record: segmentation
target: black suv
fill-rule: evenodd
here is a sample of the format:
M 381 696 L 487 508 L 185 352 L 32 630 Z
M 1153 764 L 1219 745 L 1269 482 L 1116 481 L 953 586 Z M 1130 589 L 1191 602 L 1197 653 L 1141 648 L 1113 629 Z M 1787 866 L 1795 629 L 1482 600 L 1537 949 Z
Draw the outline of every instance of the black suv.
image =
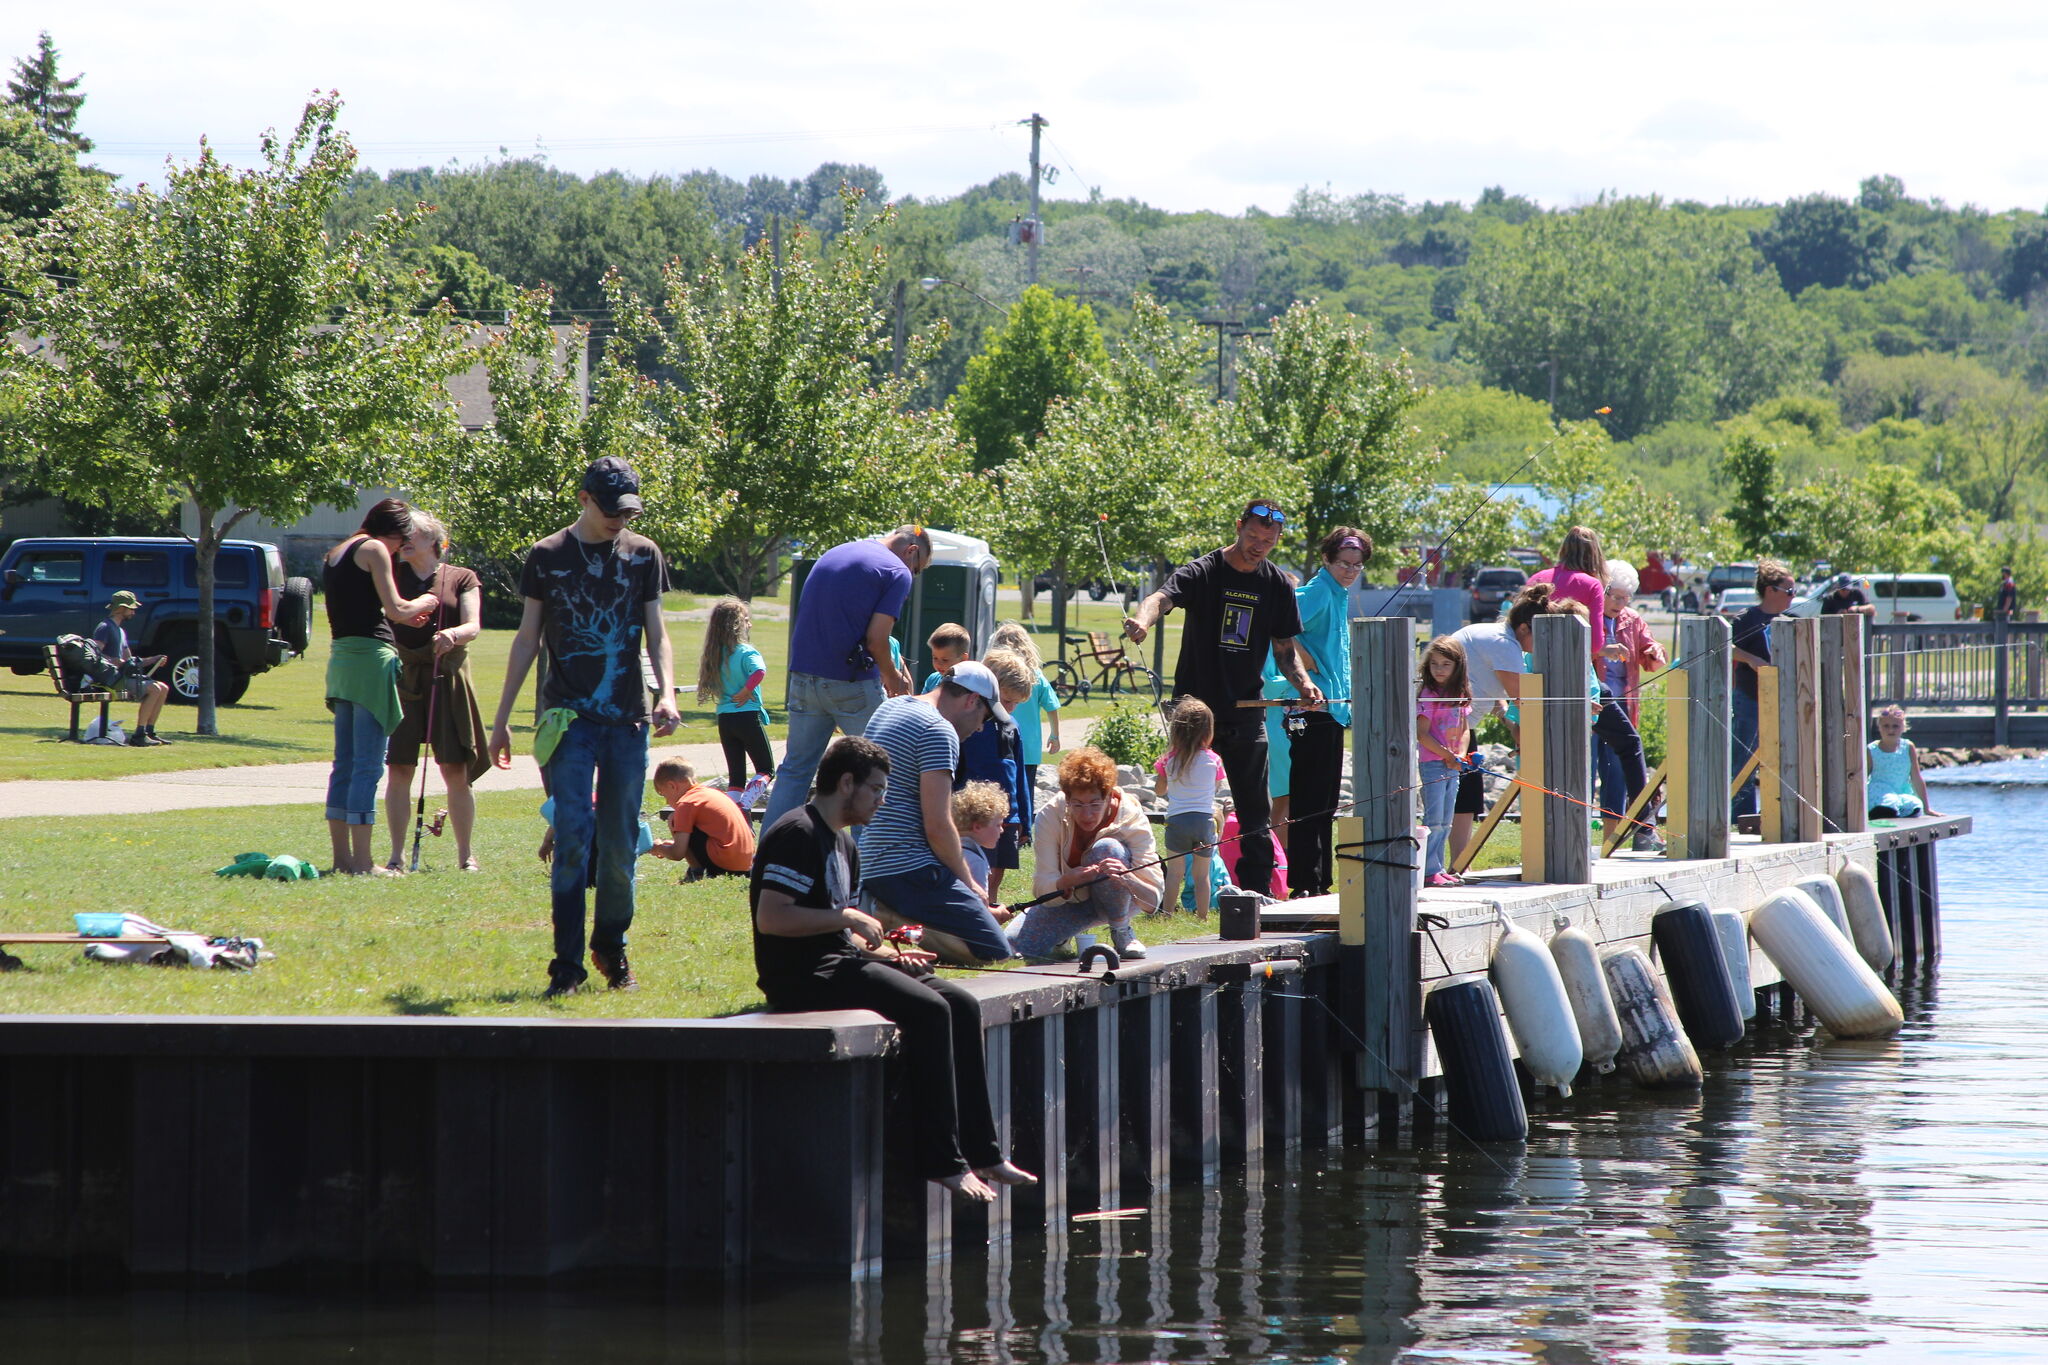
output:
M 196 548 L 177 537 L 20 538 L 0 560 L 0 662 L 22 675 L 45 671 L 43 646 L 66 634 L 88 635 L 105 616 L 107 600 L 118 590 L 133 592 L 141 606 L 124 627 L 137 654 L 169 656 L 164 669 L 155 676 L 169 683 L 173 702 L 197 703 L 201 635 L 211 633 L 217 703 L 233 704 L 245 694 L 251 677 L 306 651 L 311 625 L 311 583 L 305 578 L 286 578 L 281 552 L 275 545 L 243 540 L 224 541 L 215 560 L 215 620 L 209 633 L 199 627 Z
M 1493 621 L 1499 617 L 1504 603 L 1512 599 L 1526 583 L 1528 575 L 1520 566 L 1487 566 L 1476 569 L 1471 582 L 1472 599 L 1471 618 L 1475 623 Z

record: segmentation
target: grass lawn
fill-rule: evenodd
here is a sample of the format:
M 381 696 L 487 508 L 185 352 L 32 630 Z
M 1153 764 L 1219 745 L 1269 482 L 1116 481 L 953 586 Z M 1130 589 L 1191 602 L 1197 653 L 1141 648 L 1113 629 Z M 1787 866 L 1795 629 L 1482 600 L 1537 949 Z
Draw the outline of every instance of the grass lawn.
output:
M 69 708 L 55 694 L 45 673 L 21 677 L 0 670 L 0 780 L 116 778 L 138 773 L 329 759 L 332 752 L 332 725 L 323 700 L 327 647 L 323 616 L 308 655 L 254 678 L 242 703 L 219 709 L 219 737 L 194 735 L 196 708 L 168 705 L 158 728 L 176 743 L 147 749 L 63 743 Z M 676 593 L 665 601 L 679 682 L 693 684 L 704 631 L 700 620 L 677 619 L 681 613 L 704 610 L 715 599 Z M 471 648 L 471 669 L 488 722 L 502 687 L 512 631 L 486 631 Z M 780 705 L 786 673 L 788 630 L 786 620 L 757 620 L 754 636 L 769 669 L 766 691 L 774 718 L 770 736 L 782 737 Z M 1069 631 L 1118 629 L 1122 613 L 1118 602 L 1091 603 L 1083 596 L 1070 614 Z M 717 737 L 712 708 L 685 704 L 682 727 L 668 743 L 713 742 Z M 1050 604 L 1042 601 L 1032 629 L 1046 658 L 1057 656 L 1057 645 L 1049 626 Z M 1169 677 L 1177 649 L 1179 616 L 1168 617 L 1165 656 Z M 523 748 L 532 708 L 523 705 L 515 714 L 514 743 Z M 1098 698 L 1073 707 L 1076 716 L 1098 715 L 1106 704 Z M 111 713 L 132 725 L 134 705 L 118 702 Z
M 547 1017 L 702 1017 L 758 1008 L 744 881 L 736 879 L 678 885 L 681 865 L 643 859 L 630 954 L 642 989 L 626 995 L 594 990 L 549 1003 L 540 998 L 551 948 L 546 877 L 534 854 L 543 830 L 536 791 L 481 796 L 476 844 L 485 872 L 455 873 L 452 839 L 426 841 L 423 872 L 402 879 L 337 878 L 287 883 L 212 876 L 246 849 L 327 862 L 326 831 L 317 806 L 194 810 L 118 822 L 89 817 L 8 820 L 0 844 L 0 928 L 20 932 L 70 932 L 74 912 L 126 910 L 178 929 L 261 937 L 278 958 L 250 974 L 88 963 L 71 945 L 15 948 L 30 970 L 0 974 L 0 1013 L 542 1016 Z M 1214 923 L 1179 915 L 1145 920 L 1139 934 L 1158 943 L 1214 933 Z M 1024 866 L 1008 875 L 1005 899 L 1029 898 L 1031 851 L 1023 851 Z

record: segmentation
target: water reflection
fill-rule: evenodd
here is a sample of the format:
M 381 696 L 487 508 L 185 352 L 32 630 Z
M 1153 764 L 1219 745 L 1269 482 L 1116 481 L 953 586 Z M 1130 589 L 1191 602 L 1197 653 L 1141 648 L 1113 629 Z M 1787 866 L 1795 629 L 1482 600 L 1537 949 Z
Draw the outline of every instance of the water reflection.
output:
M 1977 1360 L 2048 1359 L 2048 1306 L 2038 1268 L 2048 1257 L 2048 1032 L 2040 1022 L 2048 969 L 2037 926 L 2048 919 L 2048 879 L 2039 876 L 2048 789 L 1950 787 L 1940 804 L 1978 819 L 1978 835 L 1944 849 L 1945 940 L 1938 976 L 1900 984 L 1908 1024 L 1895 1040 L 1850 1043 L 1773 1022 L 1709 1065 L 1698 1095 L 1645 1095 L 1615 1078 L 1534 1110 L 1528 1146 L 1478 1148 L 1440 1129 L 1418 1146 L 1376 1146 L 1267 1166 L 1258 1179 L 1179 1189 L 1128 1221 L 1058 1224 L 993 1248 L 857 1284 L 758 1282 L 734 1292 L 700 1290 L 333 1297 L 192 1294 L 8 1304 L 7 1360 L 75 1363 L 382 1362 L 814 1362 L 1321 1361 L 1776 1362 L 1811 1354 L 1900 1362 L 1961 1353 Z

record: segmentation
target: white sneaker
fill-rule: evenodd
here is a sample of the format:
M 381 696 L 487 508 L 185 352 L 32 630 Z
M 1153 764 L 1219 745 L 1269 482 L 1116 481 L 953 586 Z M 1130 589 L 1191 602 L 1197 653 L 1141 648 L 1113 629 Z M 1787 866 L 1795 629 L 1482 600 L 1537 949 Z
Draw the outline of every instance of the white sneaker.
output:
M 768 787 L 771 778 L 764 774 L 757 774 L 742 790 L 729 793 L 742 811 L 751 811 Z
M 1119 930 L 1112 929 L 1112 943 L 1120 958 L 1126 960 L 1135 960 L 1144 958 L 1147 954 L 1147 949 L 1128 927 Z

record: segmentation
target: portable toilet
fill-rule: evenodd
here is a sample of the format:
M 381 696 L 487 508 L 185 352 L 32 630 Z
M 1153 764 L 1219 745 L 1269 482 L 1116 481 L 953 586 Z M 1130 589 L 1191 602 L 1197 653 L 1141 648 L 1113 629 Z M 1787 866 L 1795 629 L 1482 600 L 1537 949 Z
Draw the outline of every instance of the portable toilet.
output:
M 933 550 L 933 562 L 914 578 L 910 596 L 893 632 L 899 643 L 913 688 L 931 671 L 926 640 L 933 628 L 950 621 L 963 625 L 971 634 L 977 656 L 984 651 L 995 625 L 998 563 L 985 540 L 928 528 Z M 815 559 L 805 558 L 793 562 L 790 574 L 790 628 L 793 638 L 803 587 Z

